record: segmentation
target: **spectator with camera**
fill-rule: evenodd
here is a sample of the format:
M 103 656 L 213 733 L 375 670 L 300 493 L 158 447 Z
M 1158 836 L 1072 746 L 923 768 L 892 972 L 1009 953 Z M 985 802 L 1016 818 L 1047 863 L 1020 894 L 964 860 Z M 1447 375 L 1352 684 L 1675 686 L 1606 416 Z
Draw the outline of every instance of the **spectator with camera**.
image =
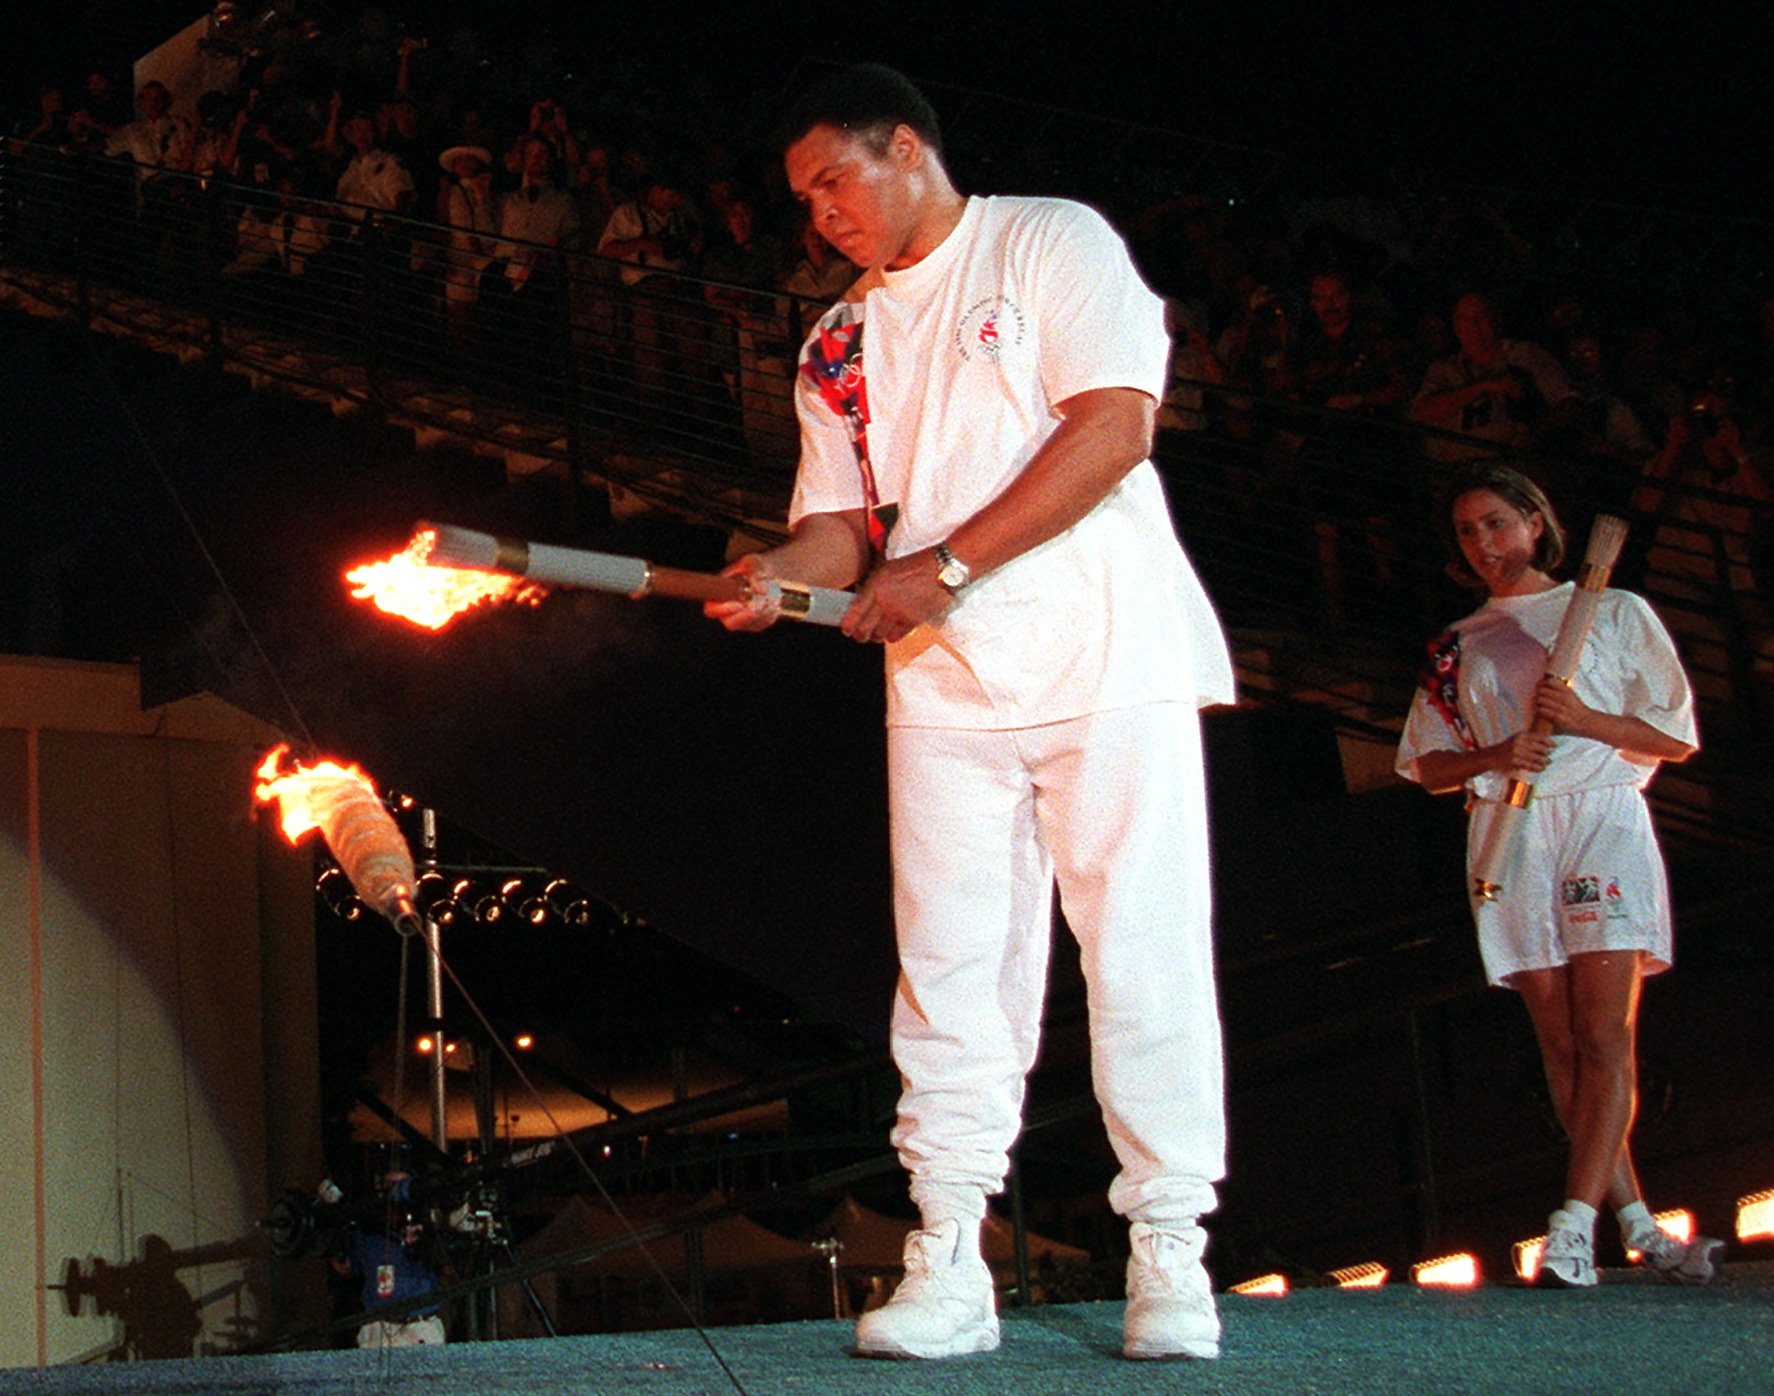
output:
M 62 90 L 57 84 L 46 84 L 39 88 L 37 107 L 17 122 L 12 132 L 10 147 L 15 155 L 22 153 L 22 146 L 26 144 L 42 145 L 63 153 L 72 146 L 74 138 L 69 129 L 70 115 L 65 109 Z
M 508 173 L 523 179 L 530 146 L 536 141 L 542 141 L 548 149 L 554 169 L 575 170 L 579 163 L 579 143 L 571 130 L 565 106 L 556 98 L 545 96 L 532 103 L 527 127 L 513 141 L 501 162 Z
M 127 99 L 120 94 L 111 80 L 103 71 L 94 69 L 86 76 L 84 97 L 71 110 L 68 119 L 69 134 L 77 146 L 89 153 L 103 153 L 111 134 L 131 120 Z
M 1426 440 L 1426 453 L 1431 461 L 1441 465 L 1513 451 L 1525 452 L 1575 423 L 1578 399 L 1557 359 L 1538 344 L 1503 337 L 1494 303 L 1487 296 L 1474 292 L 1459 297 L 1452 311 L 1452 324 L 1458 351 L 1430 364 L 1411 404 L 1411 416 L 1420 424 L 1439 429 Z
M 360 210 L 360 219 L 372 212 L 402 213 L 410 209 L 416 198 L 416 187 L 411 174 L 393 153 L 383 149 L 374 115 L 366 109 L 353 110 L 340 125 L 336 117 L 341 107 L 340 95 L 335 93 L 329 131 L 329 150 L 336 154 L 351 151 L 338 178 L 335 194 L 337 201 Z
M 1584 469 L 1579 508 L 1569 511 L 1576 528 L 1586 529 L 1587 515 L 1597 511 L 1618 515 L 1625 512 L 1643 466 L 1657 448 L 1615 385 L 1600 333 L 1580 325 L 1566 339 L 1562 357 L 1578 400 L 1578 430 Z
M 1667 609 L 1671 628 L 1686 650 L 1700 696 L 1727 699 L 1745 687 L 1740 683 L 1718 681 L 1751 678 L 1752 711 L 1733 713 L 1739 720 L 1764 721 L 1774 709 L 1774 615 L 1764 593 L 1771 582 L 1770 559 L 1774 554 L 1774 455 L 1764 445 L 1747 443 L 1734 411 L 1735 381 L 1727 372 L 1714 372 L 1689 395 L 1686 409 L 1670 421 L 1663 446 L 1646 464 L 1630 504 L 1651 544 L 1645 559 L 1645 589 L 1658 599 L 1674 601 Z
M 1343 622 L 1349 586 L 1351 538 L 1360 538 L 1366 545 L 1359 559 L 1376 592 L 1392 586 L 1399 543 L 1392 519 L 1405 473 L 1392 423 L 1412 390 L 1404 369 L 1404 349 L 1376 314 L 1358 315 L 1352 289 L 1343 273 L 1326 269 L 1308 281 L 1309 317 L 1298 344 L 1298 390 L 1302 403 L 1322 411 L 1303 420 L 1299 467 L 1304 495 L 1310 508 L 1319 575 L 1321 620 L 1334 628 Z
M 205 179 L 217 178 L 231 181 L 239 177 L 238 158 L 241 136 L 249 118 L 246 107 L 218 89 L 204 93 L 197 103 L 198 122 L 193 135 L 191 169 Z
M 541 136 L 531 132 L 518 140 L 520 186 L 500 200 L 499 219 L 500 242 L 494 255 L 503 262 L 504 277 L 512 295 L 523 293 L 537 281 L 546 282 L 558 274 L 558 262 L 554 251 L 578 230 L 577 210 L 570 195 L 556 183 L 555 172 L 558 167 L 553 147 Z
M 162 82 L 151 80 L 143 85 L 138 94 L 139 118 L 113 131 L 105 145 L 105 154 L 125 157 L 135 164 L 138 183 L 145 184 L 170 171 L 181 171 L 190 169 L 193 150 L 193 132 L 190 120 L 173 112 L 170 92 Z
M 634 351 L 633 370 L 637 389 L 658 408 L 675 396 L 683 406 L 688 385 L 707 377 L 700 360 L 706 317 L 700 290 L 676 274 L 694 271 L 702 253 L 702 236 L 678 181 L 654 169 L 649 173 L 640 196 L 616 207 L 604 229 L 597 248 L 600 254 L 625 264 L 618 269 L 619 280 L 627 290 L 628 336 Z

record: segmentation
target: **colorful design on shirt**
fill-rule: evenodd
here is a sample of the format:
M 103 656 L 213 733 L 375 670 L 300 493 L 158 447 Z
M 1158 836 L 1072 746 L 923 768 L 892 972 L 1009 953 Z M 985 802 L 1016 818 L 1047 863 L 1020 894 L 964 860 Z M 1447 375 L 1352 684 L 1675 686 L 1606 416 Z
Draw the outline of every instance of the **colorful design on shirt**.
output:
M 1603 898 L 1599 878 L 1592 876 L 1575 876 L 1565 879 L 1562 886 L 1561 897 L 1562 905 L 1569 907 L 1579 905 L 1599 903 Z
M 969 360 L 978 355 L 996 361 L 1005 349 L 1019 346 L 1023 341 L 1026 331 L 1023 313 L 1015 303 L 1003 296 L 981 299 L 965 311 L 958 322 L 955 334 L 956 347 L 962 359 Z
M 862 322 L 851 318 L 848 306 L 840 306 L 829 322 L 822 321 L 807 350 L 800 369 L 832 412 L 844 421 L 858 464 L 866 505 L 866 528 L 871 549 L 878 555 L 884 554 L 887 530 L 879 514 L 880 500 L 869 456 L 867 440 L 868 412 L 865 374 L 862 359 Z
M 1433 640 L 1428 647 L 1426 661 L 1419 673 L 1419 682 L 1432 708 L 1441 715 L 1466 749 L 1477 750 L 1478 743 L 1458 704 L 1458 685 L 1461 645 L 1458 631 L 1451 631 Z

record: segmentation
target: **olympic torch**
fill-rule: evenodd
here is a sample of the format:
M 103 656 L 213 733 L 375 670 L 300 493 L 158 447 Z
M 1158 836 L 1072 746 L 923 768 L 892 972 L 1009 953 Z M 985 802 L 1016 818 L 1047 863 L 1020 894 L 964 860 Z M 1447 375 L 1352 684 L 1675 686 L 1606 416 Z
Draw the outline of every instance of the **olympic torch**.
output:
M 417 530 L 436 536 L 426 560 L 429 566 L 500 573 L 543 584 L 618 593 L 634 598 L 656 595 L 684 600 L 747 600 L 760 588 L 779 604 L 784 616 L 820 624 L 837 625 L 853 599 L 851 592 L 772 579 L 754 583 L 741 578 L 663 567 L 643 559 L 496 536 L 450 525 L 421 522 Z
M 380 609 L 428 629 L 441 629 L 457 616 L 483 604 L 511 602 L 535 605 L 554 587 L 596 590 L 638 598 L 654 595 L 686 600 L 747 601 L 763 595 L 775 603 L 784 617 L 835 627 L 854 600 L 851 592 L 777 579 L 750 579 L 664 567 L 643 559 L 496 536 L 455 526 L 420 522 L 405 551 L 383 561 L 361 565 L 345 573 L 356 598 L 368 600 Z
M 1627 535 L 1628 524 L 1617 516 L 1599 515 L 1595 520 L 1575 587 L 1548 658 L 1546 676 L 1570 686 L 1603 593 Z M 1511 862 L 1520 827 L 1532 799 L 1534 787 L 1531 774 L 1516 771 L 1509 778 L 1502 803 L 1472 864 L 1473 896 L 1480 901 L 1495 900 L 1502 890 L 1503 869 Z M 1551 733 L 1551 720 L 1537 719 L 1530 730 L 1540 733 Z

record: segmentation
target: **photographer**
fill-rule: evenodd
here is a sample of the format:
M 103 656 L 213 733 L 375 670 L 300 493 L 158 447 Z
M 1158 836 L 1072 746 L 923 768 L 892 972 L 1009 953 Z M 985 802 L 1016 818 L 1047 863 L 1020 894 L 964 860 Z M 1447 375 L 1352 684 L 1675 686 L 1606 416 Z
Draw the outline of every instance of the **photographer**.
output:
M 431 1234 L 410 1199 L 410 1175 L 398 1171 L 384 1174 L 378 1185 L 382 1229 L 373 1232 L 353 1223 L 344 1234 L 344 1255 L 331 1259 L 335 1272 L 359 1281 L 361 1308 L 369 1313 L 439 1289 L 440 1277 L 430 1260 Z M 362 1348 L 391 1348 L 445 1344 L 446 1335 L 438 1304 L 433 1303 L 384 1318 L 371 1319 L 358 1330 L 357 1345 Z
M 1662 448 L 1646 464 L 1631 502 L 1633 513 L 1648 523 L 1645 588 L 1660 599 L 1671 598 L 1670 624 L 1689 656 L 1702 697 L 1709 696 L 1707 680 L 1726 671 L 1753 676 L 1756 705 L 1764 714 L 1774 706 L 1774 619 L 1762 592 L 1770 580 L 1768 561 L 1774 534 L 1774 464 L 1766 447 L 1747 445 L 1733 410 L 1734 381 L 1726 374 L 1715 374 L 1688 396 L 1686 410 L 1672 419 Z
M 1424 442 L 1428 459 L 1440 465 L 1547 447 L 1548 439 L 1571 430 L 1578 418 L 1578 399 L 1557 359 L 1538 345 L 1502 336 L 1494 304 L 1484 295 L 1469 292 L 1453 305 L 1452 324 L 1459 351 L 1430 364 L 1410 408 L 1410 415 L 1421 424 L 1440 430 Z M 1465 443 L 1452 438 L 1455 433 L 1469 439 Z
M 702 249 L 700 230 L 677 183 L 662 174 L 651 175 L 640 198 L 619 205 L 611 215 L 596 248 L 600 255 L 626 264 L 619 269 L 620 281 L 629 290 L 627 332 L 633 347 L 633 369 L 636 388 L 653 408 L 681 405 L 687 385 L 705 382 L 707 373 L 702 363 L 707 317 L 699 288 L 675 274 L 696 271 Z
M 514 139 L 502 162 L 506 172 L 521 179 L 526 176 L 526 164 L 528 148 L 532 141 L 539 140 L 547 144 L 554 168 L 568 170 L 577 168 L 580 156 L 579 146 L 570 128 L 566 110 L 559 101 L 551 97 L 542 97 L 532 103 L 527 128 Z

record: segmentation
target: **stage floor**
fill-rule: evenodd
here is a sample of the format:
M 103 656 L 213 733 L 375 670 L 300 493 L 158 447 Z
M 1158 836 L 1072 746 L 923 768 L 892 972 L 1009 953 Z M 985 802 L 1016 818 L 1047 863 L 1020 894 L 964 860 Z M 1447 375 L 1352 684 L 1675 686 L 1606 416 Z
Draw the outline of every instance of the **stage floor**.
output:
M 1273 1396 L 1278 1393 L 1508 1393 L 1684 1393 L 1774 1393 L 1774 1262 L 1727 1266 L 1714 1286 L 1700 1291 L 1649 1283 L 1607 1283 L 1587 1292 L 1545 1292 L 1495 1285 L 1464 1293 L 1419 1291 L 1401 1284 L 1370 1292 L 1300 1291 L 1275 1300 L 1222 1295 L 1223 1357 L 1213 1363 L 1131 1363 L 1119 1358 L 1121 1304 L 1056 1305 L 1006 1314 L 1003 1346 L 997 1353 L 936 1364 L 858 1360 L 848 1354 L 851 1324 L 831 1321 L 708 1330 L 720 1362 L 694 1332 L 676 1331 L 458 1345 L 385 1354 L 339 1351 L 243 1356 L 0 1372 L 0 1393 L 140 1393 L 145 1396 L 335 1392 L 465 1396 L 604 1396 L 718 1396 L 722 1393 L 894 1396 L 898 1393 L 1067 1394 L 1180 1392 Z

